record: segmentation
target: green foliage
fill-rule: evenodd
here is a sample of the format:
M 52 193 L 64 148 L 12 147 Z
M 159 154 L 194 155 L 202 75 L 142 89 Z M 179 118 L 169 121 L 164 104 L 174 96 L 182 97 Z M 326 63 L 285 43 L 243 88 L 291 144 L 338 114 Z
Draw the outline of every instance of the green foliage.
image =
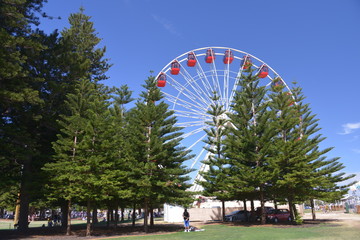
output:
M 302 225 L 304 221 L 300 215 L 296 215 L 295 218 L 295 220 L 294 221 L 296 225 Z
M 204 129 L 208 136 L 207 140 L 203 141 L 210 147 L 204 147 L 208 152 L 208 158 L 202 162 L 208 165 L 208 170 L 200 173 L 204 181 L 196 182 L 204 188 L 202 195 L 215 197 L 220 200 L 227 200 L 231 199 L 230 190 L 229 188 L 228 190 L 229 182 L 228 168 L 226 168 L 227 161 L 224 156 L 224 147 L 222 142 L 227 133 L 226 125 L 228 124 L 228 120 L 222 105 L 219 102 L 219 97 L 215 92 L 212 99 L 215 105 L 211 105 L 208 114 L 212 115 L 212 121 L 206 123 L 212 128 L 208 129 Z
M 268 184 L 273 177 L 274 173 L 270 168 L 269 159 L 271 153 L 272 139 L 276 133 L 272 127 L 271 121 L 273 113 L 268 110 L 269 102 L 266 96 L 267 91 L 265 87 L 260 85 L 259 79 L 253 74 L 253 70 L 249 68 L 241 76 L 239 84 L 241 88 L 235 94 L 233 106 L 234 113 L 228 113 L 231 123 L 228 128 L 229 132 L 224 141 L 225 149 L 225 156 L 227 157 L 229 166 L 229 177 L 231 184 L 228 188 L 232 189 L 232 194 L 238 199 L 259 199 L 263 207 L 265 200 Z
M 129 130 L 131 134 L 131 151 L 136 163 L 133 173 L 132 180 L 137 191 L 137 199 L 146 199 L 152 203 L 164 203 L 183 204 L 189 202 L 189 193 L 184 191 L 190 186 L 187 182 L 190 179 L 186 176 L 190 171 L 182 163 L 190 158 L 189 151 L 180 146 L 181 136 L 180 128 L 175 126 L 176 119 L 173 115 L 173 112 L 168 110 L 168 105 L 161 101 L 162 97 L 160 91 L 155 84 L 154 77 L 150 76 L 146 81 L 145 90 L 141 95 L 142 99 L 137 102 L 135 108 L 129 113 L 128 118 Z

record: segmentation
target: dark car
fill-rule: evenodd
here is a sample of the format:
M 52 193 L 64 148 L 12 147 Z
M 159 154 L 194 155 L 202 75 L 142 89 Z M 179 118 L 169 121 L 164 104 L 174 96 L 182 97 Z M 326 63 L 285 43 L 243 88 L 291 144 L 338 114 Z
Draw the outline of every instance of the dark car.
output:
M 234 211 L 227 215 L 225 215 L 225 221 L 233 222 L 236 221 L 247 221 L 250 215 L 249 211 L 243 210 L 236 210 L 238 211 Z
M 285 209 L 272 209 L 274 210 L 270 210 L 267 215 L 267 220 L 271 222 L 278 223 L 280 221 L 290 221 L 292 220 L 291 217 L 289 210 Z

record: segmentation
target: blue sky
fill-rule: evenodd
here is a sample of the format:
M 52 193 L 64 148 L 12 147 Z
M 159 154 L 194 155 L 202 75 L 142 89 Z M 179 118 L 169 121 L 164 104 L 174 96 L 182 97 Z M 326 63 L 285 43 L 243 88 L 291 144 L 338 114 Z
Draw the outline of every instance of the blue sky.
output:
M 327 139 L 322 142 L 321 147 L 335 147 L 327 156 L 332 157 L 341 157 L 340 161 L 347 167 L 343 170 L 349 173 L 360 173 L 360 113 L 359 108 L 360 92 L 360 0 L 304 0 L 300 1 L 278 0 L 224 0 L 220 1 L 210 0 L 185 0 L 177 1 L 155 0 L 70 0 L 61 1 L 50 0 L 43 9 L 48 15 L 56 17 L 60 16 L 61 20 L 42 20 L 41 28 L 47 31 L 69 27 L 67 18 L 70 14 L 78 11 L 81 5 L 85 8 L 85 14 L 90 15 L 99 36 L 102 40 L 101 45 L 107 47 L 106 56 L 114 66 L 108 73 L 109 79 L 105 84 L 112 86 L 127 84 L 134 93 L 134 97 L 138 97 L 142 85 L 152 69 L 155 75 L 174 58 L 193 49 L 212 46 L 222 46 L 238 49 L 249 53 L 264 61 L 280 74 L 287 84 L 296 81 L 303 91 L 313 112 L 319 119 L 320 133 Z

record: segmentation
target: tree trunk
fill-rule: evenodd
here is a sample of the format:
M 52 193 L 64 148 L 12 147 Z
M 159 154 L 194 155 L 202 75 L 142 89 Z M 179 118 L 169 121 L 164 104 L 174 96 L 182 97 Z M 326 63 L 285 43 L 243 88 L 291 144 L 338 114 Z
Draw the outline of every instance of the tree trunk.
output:
M 125 221 L 124 220 L 124 211 L 125 211 L 124 207 L 121 207 L 121 222 Z
M 67 229 L 68 225 L 68 214 L 70 210 L 71 212 L 71 204 L 69 208 L 69 202 L 71 201 L 65 200 L 66 201 L 62 202 L 61 207 L 61 228 L 66 229 Z
M 292 209 L 293 208 L 294 215 L 294 219 L 295 219 L 299 216 L 298 215 L 297 209 L 295 204 L 293 202 L 292 206 L 293 205 Z
M 20 212 L 19 216 L 18 229 L 21 233 L 27 231 L 28 227 L 29 204 L 29 185 L 31 185 L 30 172 L 30 165 L 31 157 L 25 161 L 25 162 L 23 166 L 21 183 L 20 190 Z
M 66 234 L 68 237 L 71 233 L 71 200 L 70 200 L 68 201 L 67 202 L 67 210 L 65 212 L 67 213 L 66 218 L 64 215 L 64 218 L 68 219 L 66 221 Z
M 91 220 L 90 222 L 91 218 L 91 204 L 89 199 L 87 202 L 87 219 L 86 232 L 86 236 L 91 236 Z
M 310 201 L 312 216 L 312 220 L 316 220 L 316 216 L 314 203 L 314 199 L 311 199 Z
M 245 199 L 244 198 L 243 203 L 244 207 L 243 208 L 244 211 L 247 211 L 247 202 L 246 204 L 247 200 Z M 250 215 L 246 214 L 246 221 L 249 222 L 249 216 Z
M 152 207 L 151 206 L 149 210 L 150 220 L 150 226 L 154 226 L 154 212 Z
M 273 202 L 274 200 L 274 206 L 277 211 L 278 207 L 277 202 L 274 198 Z
M 250 204 L 251 202 L 251 211 L 254 212 L 255 212 L 254 200 L 252 198 Z
M 94 207 L 92 213 L 92 225 L 96 224 L 98 222 L 97 213 L 97 209 L 98 208 Z
M 222 204 L 222 221 L 225 222 L 225 201 L 223 200 L 221 200 Z
M 145 199 L 144 204 L 144 232 L 147 233 L 148 233 L 149 229 L 148 228 L 148 201 L 149 200 Z
M 115 211 L 115 229 L 116 229 L 118 224 L 119 218 L 118 210 L 119 210 L 117 205 L 116 204 Z
M 114 213 L 112 208 L 108 211 L 110 211 L 110 221 L 113 222 L 114 220 Z
M 133 206 L 132 219 L 132 225 L 134 228 L 135 224 L 135 216 L 136 218 L 135 213 L 136 209 L 136 205 L 135 202 Z
M 263 186 L 260 186 L 260 196 L 261 212 L 261 224 L 265 224 L 266 222 L 266 217 L 265 206 L 264 197 Z
M 108 208 L 107 215 L 107 222 L 106 225 L 107 223 L 107 228 L 111 227 L 110 226 L 110 211 Z
M 293 207 L 292 198 L 288 198 L 288 202 L 290 214 L 290 216 L 293 221 L 295 220 L 295 217 Z
M 18 196 L 16 202 L 14 217 L 14 227 L 16 223 L 18 226 L 19 221 L 20 207 L 20 193 L 18 193 Z

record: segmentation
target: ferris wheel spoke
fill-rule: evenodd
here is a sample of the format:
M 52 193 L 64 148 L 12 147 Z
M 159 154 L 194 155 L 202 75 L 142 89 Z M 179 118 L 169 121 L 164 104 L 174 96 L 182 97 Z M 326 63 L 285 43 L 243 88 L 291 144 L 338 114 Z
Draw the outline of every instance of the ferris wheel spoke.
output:
M 196 119 L 204 119 L 202 120 L 206 121 L 209 119 L 204 118 L 200 118 L 200 117 L 196 115 L 182 114 L 178 113 L 174 113 L 174 116 L 179 117 L 187 118 Z
M 207 91 L 208 95 L 207 96 L 208 98 L 212 98 L 211 97 L 215 91 L 215 90 L 207 77 L 207 76 L 204 71 L 200 63 L 201 62 L 199 62 L 196 69 L 198 76 L 199 76 L 204 87 Z
M 228 109 L 229 105 L 228 99 L 229 101 L 229 86 L 230 70 L 230 63 L 226 63 L 228 64 L 225 64 L 224 77 L 224 94 L 224 109 Z
M 203 108 L 207 106 L 207 103 L 203 99 L 198 97 L 185 86 L 182 85 L 177 81 L 173 78 L 171 76 L 171 82 L 168 83 L 173 86 L 179 93 L 179 94 L 177 95 L 182 94 L 187 97 L 186 98 L 190 100 L 200 107 Z M 204 105 L 200 104 L 203 103 Z
M 199 61 L 197 56 L 196 55 L 196 59 L 198 63 L 196 67 L 197 76 L 199 77 L 200 83 L 202 84 L 202 88 L 198 83 L 197 86 L 203 90 L 204 95 L 205 96 L 207 97 L 208 101 L 210 100 L 212 95 L 213 95 L 214 89 L 213 91 L 212 86 L 208 80 L 206 75 Z M 206 90 L 204 92 L 203 88 L 204 89 Z M 196 81 L 195 81 L 196 83 L 198 82 Z
M 196 112 L 181 110 L 177 110 L 175 114 L 184 114 L 182 115 L 186 117 L 193 116 L 195 118 L 202 119 L 206 118 L 210 119 L 212 117 L 208 114 L 203 112 Z
M 218 74 L 215 63 L 215 61 L 213 61 L 211 65 L 211 76 L 214 86 L 215 91 L 216 91 L 220 98 L 221 99 L 223 99 L 223 93 L 222 93 L 220 84 Z
M 208 134 L 205 134 L 201 137 L 190 146 L 187 148 L 187 150 L 191 150 L 194 146 L 204 139 L 207 135 Z
M 202 126 L 204 123 L 204 121 L 196 121 L 190 122 L 190 121 L 188 122 L 184 122 L 176 124 L 175 125 L 179 127 L 191 127 Z
M 241 79 L 240 80 L 243 70 L 242 66 L 240 66 L 239 71 L 238 70 L 234 85 L 230 94 L 229 102 L 229 106 L 228 106 L 227 110 L 229 110 L 231 104 L 234 98 L 236 90 L 238 86 Z
M 184 72 L 181 72 L 181 74 L 184 78 L 188 84 L 188 86 L 192 86 L 191 87 L 196 93 L 199 99 L 200 99 L 205 103 L 208 105 L 208 100 L 204 99 L 203 95 L 204 96 L 208 96 L 210 94 L 208 94 L 202 89 L 205 89 L 198 84 L 198 83 L 190 74 L 186 69 L 187 68 L 182 67 L 184 70 Z
M 194 160 L 191 166 L 190 167 L 191 170 L 194 166 L 199 160 L 202 155 L 203 157 L 204 152 L 206 151 L 205 148 L 203 148 Z M 203 137 L 198 140 L 199 142 L 205 138 L 205 134 Z
M 184 138 L 189 137 L 202 131 L 208 127 L 205 126 L 201 126 L 203 127 L 200 127 L 189 132 L 184 134 L 183 136 Z
M 183 99 L 172 95 L 164 92 L 165 96 L 167 96 L 168 101 L 172 102 L 172 103 L 176 104 L 185 108 L 196 112 L 199 111 L 205 111 L 206 113 L 206 109 L 205 107 L 194 104 Z

